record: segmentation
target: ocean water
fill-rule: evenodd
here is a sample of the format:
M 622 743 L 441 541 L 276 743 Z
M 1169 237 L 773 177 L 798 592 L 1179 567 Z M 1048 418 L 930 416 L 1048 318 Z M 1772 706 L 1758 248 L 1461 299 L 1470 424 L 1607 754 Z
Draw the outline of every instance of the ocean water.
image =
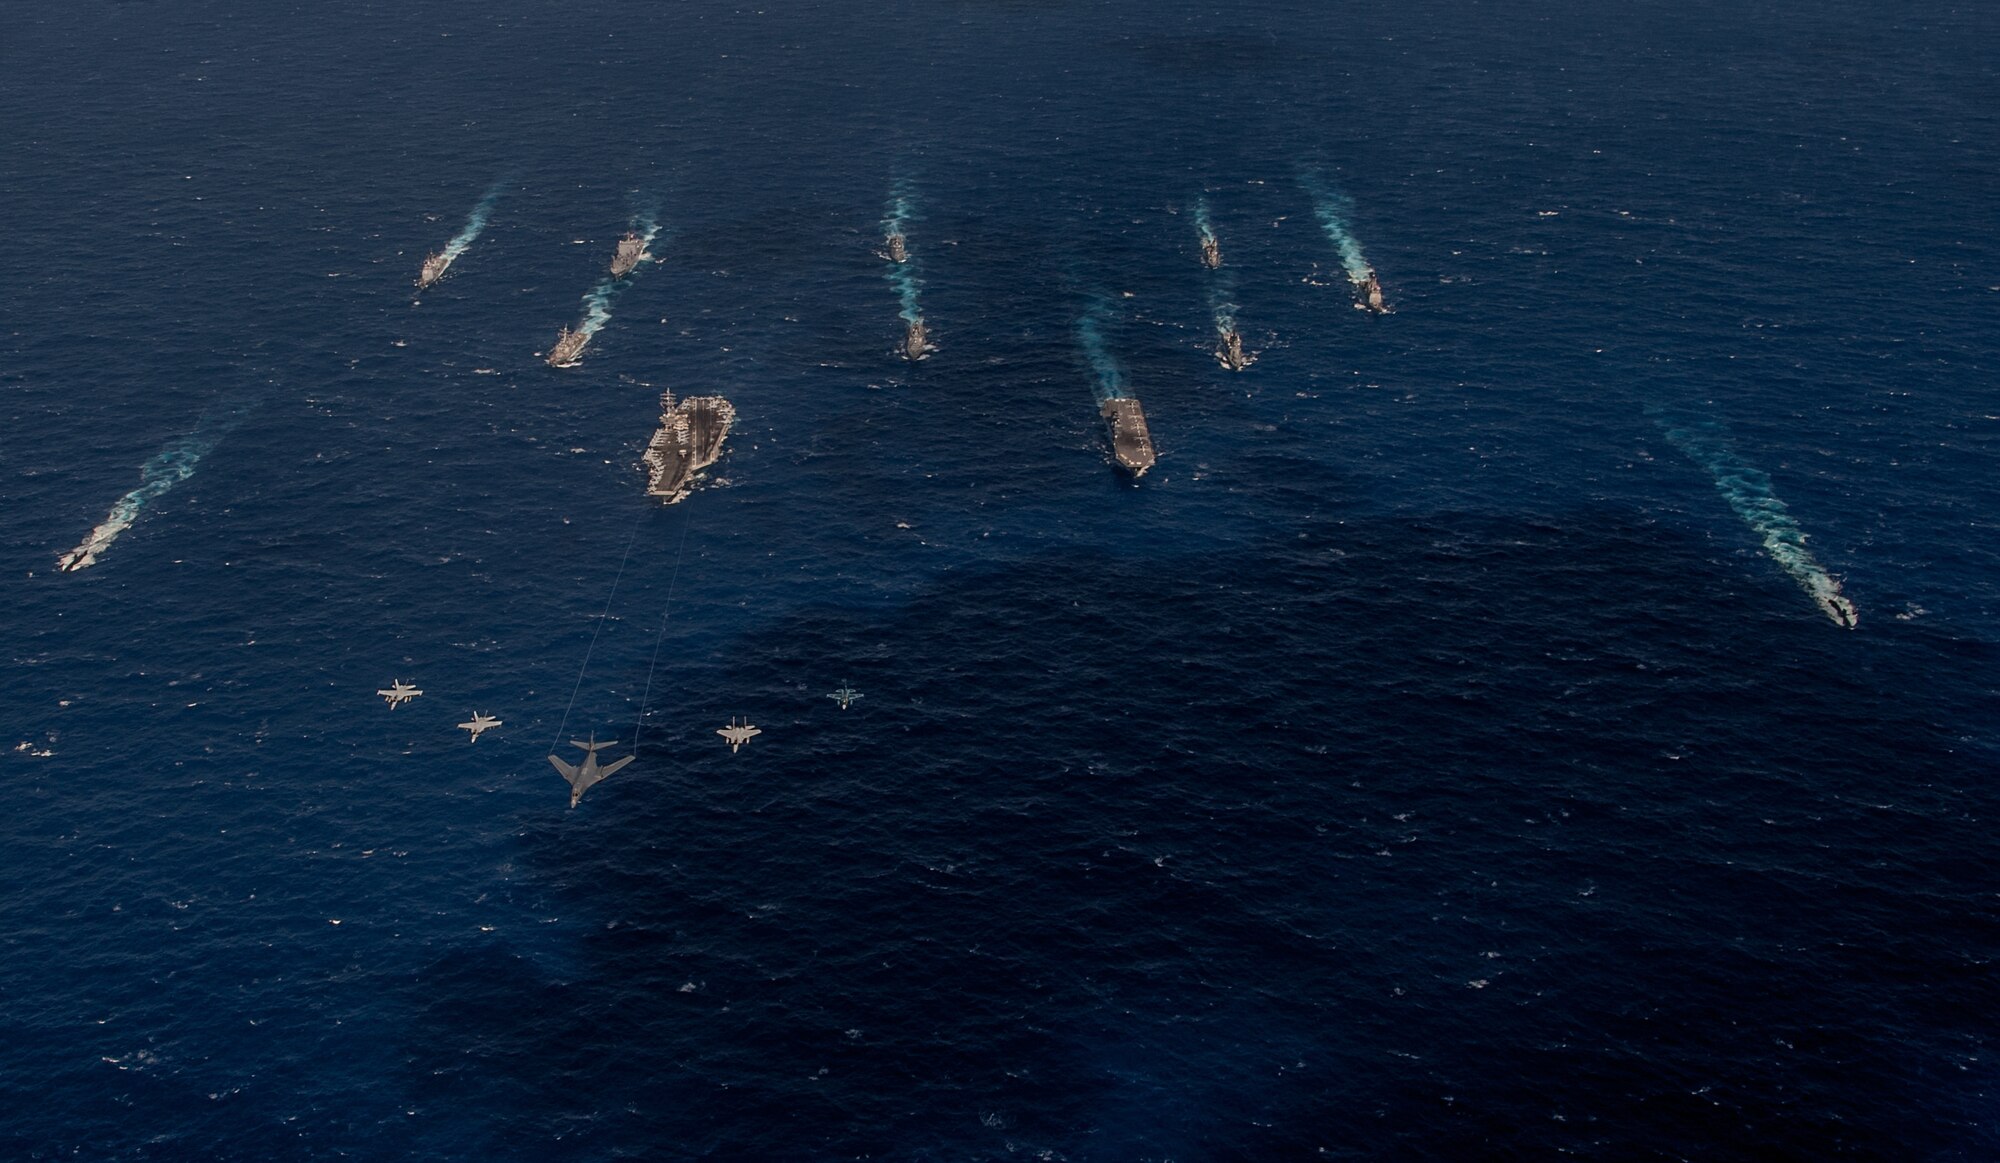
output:
M 1980 1160 L 2000 1154 L 1996 474 L 2000 12 L 1944 3 L 1223 5 L 1017 0 L 829 5 L 266 5 L 88 0 L 13 12 L 1 42 L 0 719 L 0 1155 L 21 1159 Z M 664 392 L 725 394 L 741 419 L 707 485 L 671 509 L 647 502 L 637 464 Z M 1095 406 L 1106 365 L 1145 406 L 1161 459 L 1136 485 L 1111 466 Z M 591 732 L 640 757 L 575 808 L 544 756 Z M 651 263 L 608 293 L 600 280 L 617 236 L 656 226 Z M 1329 208 L 1395 311 L 1358 312 Z M 903 280 L 876 254 L 889 207 L 922 263 Z M 1223 304 L 1258 362 L 1231 374 L 1211 354 Z M 559 327 L 598 324 L 578 367 L 544 366 Z M 919 363 L 898 356 L 911 311 L 937 349 Z M 737 754 L 713 733 L 736 715 L 764 730 Z M 418 264 L 451 244 L 449 275 L 417 295 Z M 1850 631 L 1814 603 L 1824 583 L 1859 612 Z M 392 712 L 372 692 L 397 678 L 426 693 Z M 452 726 L 477 710 L 505 721 L 474 744 Z M 1225 258 L 1201 267 L 1198 210 Z

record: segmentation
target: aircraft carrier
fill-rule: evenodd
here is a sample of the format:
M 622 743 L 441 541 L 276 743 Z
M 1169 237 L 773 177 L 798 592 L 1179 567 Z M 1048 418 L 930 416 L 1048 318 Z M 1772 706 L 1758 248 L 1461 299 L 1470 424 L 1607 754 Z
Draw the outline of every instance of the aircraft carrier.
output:
M 636 268 L 640 261 L 647 257 L 645 240 L 638 233 L 628 231 L 618 243 L 609 268 L 610 274 L 615 278 L 622 278 Z
M 566 367 L 575 365 L 580 359 L 581 353 L 590 340 L 590 334 L 586 331 L 573 331 L 566 327 L 561 330 L 557 341 L 545 358 L 550 367 Z
M 721 396 L 696 396 L 678 402 L 670 391 L 661 397 L 662 413 L 660 424 L 642 457 L 649 472 L 648 495 L 661 498 L 665 504 L 674 504 L 685 498 L 692 489 L 697 474 L 717 460 L 736 417 L 733 406 Z
M 1140 477 L 1155 464 L 1156 457 L 1148 426 L 1140 403 L 1136 398 L 1122 396 L 1104 399 L 1099 412 L 1108 425 L 1114 459 L 1136 479 Z

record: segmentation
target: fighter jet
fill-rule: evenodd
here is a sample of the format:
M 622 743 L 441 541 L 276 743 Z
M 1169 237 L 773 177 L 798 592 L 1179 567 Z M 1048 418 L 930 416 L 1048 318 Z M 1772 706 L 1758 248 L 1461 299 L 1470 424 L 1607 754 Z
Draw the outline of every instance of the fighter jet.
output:
M 596 742 L 593 732 L 589 742 L 571 740 L 573 745 L 586 751 L 586 758 L 580 767 L 566 764 L 554 754 L 548 759 L 572 786 L 570 808 L 574 808 L 588 789 L 632 762 L 634 756 L 627 756 L 602 767 L 598 765 L 596 751 L 614 744 Z
M 464 729 L 470 732 L 470 740 L 475 742 L 483 731 L 501 725 L 502 721 L 494 717 L 473 711 L 471 720 L 457 725 L 459 729 Z
M 394 709 L 400 704 L 425 693 L 413 685 L 402 680 L 394 680 L 391 687 L 387 689 L 379 689 L 376 694 L 385 699 L 390 709 Z
M 840 688 L 825 696 L 836 701 L 841 710 L 846 710 L 852 702 L 864 696 L 859 692 L 854 690 L 844 682 Z
M 731 725 L 716 731 L 720 735 L 729 741 L 733 754 L 752 737 L 761 734 L 761 729 L 746 723 L 738 723 L 732 718 Z

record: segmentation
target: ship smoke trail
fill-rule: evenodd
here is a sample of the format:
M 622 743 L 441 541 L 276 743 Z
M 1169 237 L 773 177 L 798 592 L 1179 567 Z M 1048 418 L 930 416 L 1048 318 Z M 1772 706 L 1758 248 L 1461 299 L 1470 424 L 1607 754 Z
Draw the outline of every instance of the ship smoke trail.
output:
M 1078 340 L 1095 374 L 1094 394 L 1100 405 L 1110 400 L 1130 397 L 1122 369 L 1110 352 L 1102 331 L 1105 322 L 1110 313 L 1109 304 L 1100 297 L 1095 299 L 1077 323 Z
M 503 183 L 495 183 L 471 212 L 464 228 L 447 245 L 442 253 L 446 268 L 466 251 L 483 231 L 502 192 Z
M 585 314 L 576 331 L 589 341 L 611 320 L 613 305 L 618 295 L 631 282 L 631 275 L 613 277 L 607 273 L 584 297 Z M 656 211 L 646 210 L 634 220 L 633 227 L 642 237 L 647 253 L 661 229 Z
M 1773 492 L 1769 475 L 1746 463 L 1713 432 L 1667 422 L 1666 418 L 1657 418 L 1669 443 L 1710 474 L 1717 489 L 1735 513 L 1762 539 L 1764 551 L 1794 579 L 1828 618 L 1849 630 L 1858 624 L 1858 613 L 1852 602 L 1842 594 L 1839 581 L 1828 573 L 1806 546 L 1807 536 Z
M 214 427 L 205 422 L 193 433 L 172 442 L 140 467 L 141 484 L 120 498 L 106 516 L 76 548 L 60 556 L 57 564 L 60 571 L 71 572 L 90 567 L 136 521 L 146 506 L 192 475 L 201 460 L 235 422 L 232 414 L 224 424 Z
M 1367 262 L 1358 243 L 1349 231 L 1347 220 L 1352 211 L 1352 203 L 1349 198 L 1327 187 L 1316 172 L 1306 170 L 1301 179 L 1314 202 L 1315 213 L 1325 233 L 1337 248 L 1346 274 L 1352 283 L 1361 287 L 1374 273 L 1372 266 Z

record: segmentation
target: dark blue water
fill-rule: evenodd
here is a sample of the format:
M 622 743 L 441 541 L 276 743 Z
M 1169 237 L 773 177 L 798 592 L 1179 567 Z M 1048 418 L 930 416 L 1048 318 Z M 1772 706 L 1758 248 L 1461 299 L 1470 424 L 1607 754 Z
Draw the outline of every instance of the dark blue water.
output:
M 157 5 L 125 0 L 16 11 L 0 44 L 0 420 L 0 745 L 0 1155 L 28 1159 L 1975 1160 L 2000 1154 L 1996 474 L 2000 14 L 1939 3 L 1196 5 L 1011 1 L 920 5 Z M 742 418 L 712 481 L 679 507 L 647 503 L 636 465 L 664 391 L 726 394 Z M 1161 453 L 1137 486 L 1111 468 L 1076 324 L 1090 312 Z M 655 208 L 661 234 L 574 370 L 536 357 L 580 318 L 618 233 Z M 873 251 L 901 191 L 933 355 L 900 360 L 905 302 Z M 570 811 L 549 747 L 593 731 L 641 757 Z M 1396 312 L 1357 312 L 1313 192 L 1338 197 Z M 417 304 L 410 281 L 498 182 L 489 225 Z M 1233 375 L 1212 358 L 1216 299 L 1229 298 L 1256 365 Z M 1859 609 L 1851 632 L 1816 608 L 1790 545 Z M 136 489 L 123 530 L 85 570 L 55 570 Z M 1205 195 L 1225 267 L 1200 266 L 1193 207 Z M 712 732 L 734 715 L 765 730 L 736 756 Z M 371 692 L 399 677 L 428 693 L 392 713 Z M 474 745 L 452 726 L 476 709 L 506 721 Z

